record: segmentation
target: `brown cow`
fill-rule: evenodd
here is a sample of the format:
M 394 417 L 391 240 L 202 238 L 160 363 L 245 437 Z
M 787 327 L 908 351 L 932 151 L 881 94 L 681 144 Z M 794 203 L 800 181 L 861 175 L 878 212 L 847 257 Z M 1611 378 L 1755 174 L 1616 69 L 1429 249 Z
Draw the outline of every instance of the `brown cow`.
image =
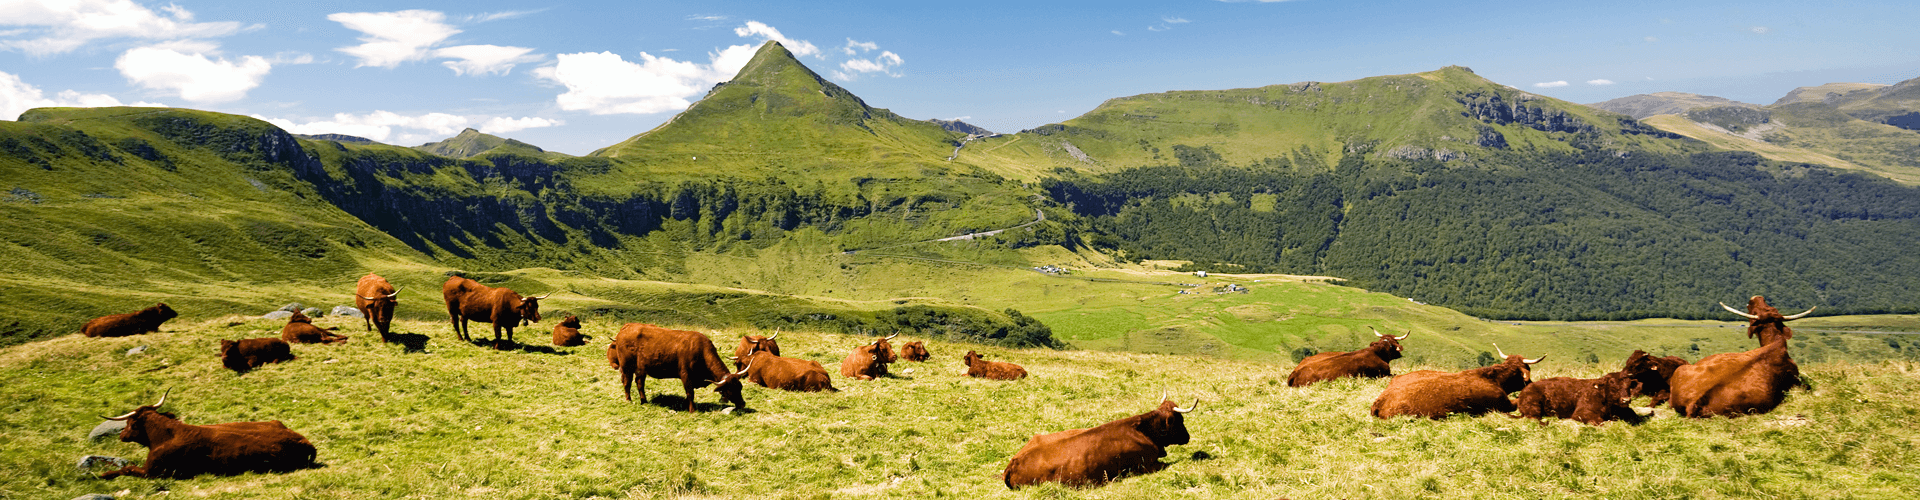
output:
M 1015 380 L 1024 378 L 1028 375 L 1025 369 L 1017 364 L 984 360 L 981 354 L 970 350 L 963 356 L 963 362 L 968 368 L 967 375 L 971 377 L 998 380 Z
M 370 273 L 358 279 L 355 296 L 355 307 L 363 314 L 367 330 L 373 330 L 376 326 L 384 344 L 393 341 L 389 331 L 397 301 L 398 290 L 382 277 Z
M 1669 380 L 1678 367 L 1688 364 L 1684 359 L 1676 356 L 1654 357 L 1641 350 L 1635 350 L 1630 356 L 1621 371 L 1629 373 L 1641 385 L 1637 395 L 1645 395 L 1650 397 L 1651 401 L 1648 407 L 1657 407 L 1667 402 L 1671 395 Z
M 443 285 L 443 294 L 454 329 L 462 340 L 471 342 L 467 326 L 467 320 L 486 320 L 493 326 L 494 348 L 501 348 L 501 333 L 504 328 L 508 343 L 512 342 L 513 328 L 541 320 L 538 301 L 552 294 L 524 298 L 511 289 L 489 287 L 461 276 L 451 276 Z
M 1346 377 L 1364 377 L 1369 378 L 1392 377 L 1390 361 L 1402 357 L 1402 346 L 1398 343 L 1410 335 L 1411 331 L 1399 337 L 1383 334 L 1369 326 L 1378 339 L 1364 348 L 1357 351 L 1321 353 L 1303 359 L 1290 374 L 1287 381 L 1290 387 L 1303 387 L 1314 383 Z
M 619 371 L 626 400 L 631 401 L 631 387 L 637 382 L 644 402 L 646 377 L 681 379 L 686 392 L 687 412 L 695 411 L 694 393 L 697 388 L 713 385 L 722 399 L 738 408 L 747 408 L 741 393 L 744 372 L 730 372 L 709 338 L 697 332 L 668 329 L 649 324 L 629 323 L 624 325 L 608 348 L 609 366 Z
M 1198 401 L 1186 408 L 1179 408 L 1164 398 L 1155 410 L 1109 422 L 1096 427 L 1070 430 L 1035 436 L 1014 455 L 1003 471 L 1003 483 L 1010 489 L 1047 482 L 1057 482 L 1070 487 L 1097 486 L 1127 475 L 1152 473 L 1166 467 L 1158 460 L 1166 455 L 1165 447 L 1190 442 L 1183 415 L 1197 408 Z
M 576 346 L 585 345 L 590 337 L 580 333 L 579 329 L 581 325 L 579 320 L 576 316 L 570 315 L 554 326 L 552 342 L 557 346 Z
M 281 339 L 290 343 L 316 344 L 320 343 L 333 344 L 346 342 L 349 338 L 312 325 L 311 319 L 300 312 L 294 312 L 283 329 Z
M 805 392 L 839 391 L 832 386 L 829 374 L 820 363 L 810 360 L 782 357 L 766 351 L 756 351 L 750 354 L 744 369 L 747 380 L 771 389 Z
M 315 466 L 316 449 L 307 439 L 277 421 L 225 423 L 206 426 L 188 425 L 176 419 L 174 415 L 157 410 L 167 400 L 164 394 L 159 402 L 116 417 L 101 417 L 110 420 L 125 421 L 127 425 L 120 435 L 121 441 L 138 443 L 150 449 L 143 466 L 129 466 L 103 473 L 100 477 L 108 479 L 120 476 L 185 479 L 206 473 L 228 475 L 250 472 L 284 472 Z
M 1413 415 L 1439 419 L 1455 413 L 1477 415 L 1492 411 L 1511 413 L 1517 409 L 1507 395 L 1524 389 L 1530 381 L 1530 366 L 1545 358 L 1525 359 L 1516 355 L 1510 356 L 1500 352 L 1504 362 L 1496 365 L 1452 373 L 1422 370 L 1401 375 L 1394 378 L 1372 406 L 1371 413 L 1378 418 L 1389 418 L 1400 415 Z
M 925 362 L 931 359 L 930 353 L 926 348 L 923 341 L 914 341 L 903 344 L 900 350 L 900 358 L 908 361 L 919 362 Z
M 1515 417 L 1541 419 L 1547 416 L 1574 420 L 1590 425 L 1602 425 L 1605 421 L 1616 420 L 1638 423 L 1643 418 L 1629 407 L 1629 403 L 1641 390 L 1640 382 L 1626 371 L 1610 373 L 1596 379 L 1582 379 L 1567 377 L 1554 377 L 1533 382 L 1520 391 L 1514 402 L 1519 414 Z
M 85 337 L 120 337 L 159 331 L 160 324 L 177 317 L 177 313 L 164 303 L 157 303 L 156 305 L 131 313 L 116 314 L 99 317 L 91 320 L 83 325 L 82 332 Z
M 878 337 L 871 343 L 857 347 L 843 360 L 840 370 L 841 376 L 861 380 L 873 380 L 874 378 L 888 375 L 888 364 L 897 361 L 897 356 L 891 349 L 890 340 L 897 337 L 898 333 L 884 338 Z
M 295 359 L 290 350 L 290 345 L 284 340 L 269 337 L 235 340 L 221 340 L 220 353 L 223 366 L 241 374 L 268 363 L 276 363 Z
M 743 335 L 734 354 L 735 368 L 744 368 L 744 363 L 754 352 L 759 351 L 769 352 L 776 356 L 780 355 L 780 349 L 778 343 L 774 340 L 780 332 L 776 330 L 773 336 Z
M 1736 416 L 1770 412 L 1782 402 L 1790 388 L 1800 383 L 1797 364 L 1790 358 L 1787 341 L 1794 335 L 1784 322 L 1803 318 L 1814 310 L 1784 317 L 1761 296 L 1752 296 L 1746 313 L 1721 304 L 1725 308 L 1750 320 L 1748 334 L 1750 338 L 1758 338 L 1762 347 L 1739 353 L 1725 353 L 1709 356 L 1694 364 L 1678 367 L 1669 383 L 1672 389 L 1671 404 L 1680 415 L 1689 417 Z

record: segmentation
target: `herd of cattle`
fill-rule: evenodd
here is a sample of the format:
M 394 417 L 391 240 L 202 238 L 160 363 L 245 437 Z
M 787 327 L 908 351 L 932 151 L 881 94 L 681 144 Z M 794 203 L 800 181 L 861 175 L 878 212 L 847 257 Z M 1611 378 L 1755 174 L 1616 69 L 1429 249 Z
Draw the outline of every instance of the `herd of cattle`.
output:
M 1784 315 L 1755 295 L 1744 312 L 1721 303 L 1722 307 L 1749 320 L 1748 336 L 1761 344 L 1752 351 L 1711 355 L 1691 364 L 1678 357 L 1654 357 L 1636 349 L 1620 370 L 1592 379 L 1558 377 L 1532 381 L 1531 366 L 1543 360 L 1501 353 L 1499 364 L 1452 373 L 1423 370 L 1393 376 L 1389 362 L 1401 357 L 1401 342 L 1411 334 L 1395 336 L 1373 331 L 1378 340 L 1357 351 L 1318 354 L 1302 360 L 1288 376 L 1288 386 L 1299 387 L 1342 378 L 1392 378 L 1371 407 L 1371 415 L 1384 419 L 1407 415 L 1439 419 L 1450 415 L 1498 412 L 1517 418 L 1557 417 L 1594 425 L 1616 420 L 1636 423 L 1645 418 L 1628 404 L 1642 394 L 1651 398 L 1650 408 L 1669 403 L 1679 416 L 1696 418 L 1766 413 L 1780 404 L 1790 388 L 1801 384 L 1798 369 L 1786 350 L 1792 332 L 1784 323 L 1810 314 Z M 727 364 L 708 335 L 630 322 L 620 329 L 606 349 L 609 367 L 619 372 L 624 397 L 630 402 L 636 382 L 644 398 L 646 378 L 681 379 L 689 412 L 696 411 L 695 390 L 711 386 L 726 404 L 745 409 L 742 387 L 747 382 L 782 391 L 837 392 L 826 369 L 816 361 L 781 356 L 778 335 L 743 335 Z M 146 463 L 104 473 L 105 479 L 120 476 L 186 478 L 205 473 L 230 474 L 252 471 L 285 471 L 314 466 L 315 448 L 304 437 L 276 421 L 190 426 L 159 410 L 166 397 L 110 420 L 127 421 L 120 439 L 149 447 Z M 1089 428 L 1034 435 L 1011 459 L 1000 476 L 1008 488 L 1047 482 L 1086 487 L 1161 469 L 1166 447 L 1190 441 L 1183 416 L 1199 404 L 1181 408 L 1164 398 L 1154 410 Z M 453 330 L 462 340 L 481 345 L 467 336 L 467 320 L 486 321 L 494 328 L 494 347 L 512 342 L 513 329 L 540 320 L 539 301 L 547 296 L 524 297 L 509 289 L 491 287 L 454 275 L 442 287 Z M 294 359 L 288 343 L 340 343 L 348 338 L 311 325 L 309 317 L 295 313 L 278 338 L 221 340 L 220 353 L 223 365 L 241 374 L 264 364 Z M 898 334 L 875 338 L 852 349 L 839 366 L 842 378 L 865 381 L 888 376 L 888 365 L 900 360 L 927 362 L 932 356 L 922 342 L 907 342 L 896 355 L 891 342 Z M 366 319 L 366 328 L 393 342 L 390 327 L 398 293 L 386 280 L 371 273 L 358 281 L 354 300 Z M 100 317 L 86 323 L 81 332 L 87 337 L 114 337 L 153 332 L 177 314 L 163 303 L 137 312 Z M 1013 381 L 1029 376 L 1019 365 L 986 360 L 971 350 L 962 359 L 969 377 Z M 565 346 L 585 345 L 578 318 L 570 316 L 554 327 L 553 344 Z

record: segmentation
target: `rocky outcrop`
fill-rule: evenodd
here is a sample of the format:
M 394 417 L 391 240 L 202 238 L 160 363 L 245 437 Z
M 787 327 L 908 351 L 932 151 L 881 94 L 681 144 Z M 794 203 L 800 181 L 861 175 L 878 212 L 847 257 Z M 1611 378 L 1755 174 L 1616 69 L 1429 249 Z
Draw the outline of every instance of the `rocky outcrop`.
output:
M 1578 117 L 1557 109 L 1530 104 L 1539 97 L 1524 93 L 1509 93 L 1490 91 L 1473 91 L 1456 96 L 1456 100 L 1466 108 L 1463 114 L 1490 124 L 1505 125 L 1519 125 L 1547 132 L 1586 133 L 1595 131 L 1594 127 L 1586 123 Z
M 932 119 L 927 121 L 940 125 L 944 129 L 949 131 L 966 134 L 984 136 L 996 135 L 995 133 L 986 129 L 958 120 L 950 120 Z

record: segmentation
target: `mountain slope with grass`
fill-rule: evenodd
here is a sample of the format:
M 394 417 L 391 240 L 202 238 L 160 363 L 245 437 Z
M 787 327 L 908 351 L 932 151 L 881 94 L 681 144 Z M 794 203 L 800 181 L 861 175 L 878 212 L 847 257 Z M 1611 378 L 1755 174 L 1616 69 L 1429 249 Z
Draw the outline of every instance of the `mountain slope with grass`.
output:
M 553 159 L 570 157 L 562 153 L 546 151 L 536 146 L 515 140 L 486 134 L 468 127 L 456 135 L 444 140 L 412 147 L 413 149 L 433 154 L 455 158 L 469 158 L 492 153 L 518 154 Z

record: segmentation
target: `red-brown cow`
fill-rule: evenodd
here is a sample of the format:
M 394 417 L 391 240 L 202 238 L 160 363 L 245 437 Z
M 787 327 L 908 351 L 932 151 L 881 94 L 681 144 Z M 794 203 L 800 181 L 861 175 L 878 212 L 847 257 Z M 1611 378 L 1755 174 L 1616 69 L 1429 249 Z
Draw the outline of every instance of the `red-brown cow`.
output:
M 631 401 L 631 389 L 636 382 L 645 401 L 645 377 L 681 379 L 686 392 L 687 412 L 695 411 L 695 389 L 712 385 L 723 400 L 741 409 L 747 408 L 741 393 L 744 371 L 732 373 L 718 355 L 717 349 L 708 337 L 697 332 L 668 329 L 649 324 L 629 323 L 622 327 L 608 349 L 609 366 L 619 371 L 626 400 Z
M 1760 296 L 1752 296 L 1746 313 L 1721 304 L 1725 308 L 1750 320 L 1748 334 L 1750 338 L 1758 338 L 1762 347 L 1745 352 L 1716 354 L 1702 359 L 1697 363 L 1678 367 L 1669 383 L 1672 389 L 1671 404 L 1680 415 L 1689 417 L 1736 416 L 1770 412 L 1782 402 L 1790 388 L 1800 383 L 1798 368 L 1788 353 L 1788 340 L 1794 335 L 1785 322 L 1805 317 L 1813 310 L 1785 317 Z
M 1400 415 L 1413 415 L 1439 419 L 1455 413 L 1477 415 L 1492 411 L 1511 413 L 1517 409 L 1507 395 L 1524 389 L 1530 381 L 1530 366 L 1545 358 L 1525 359 L 1516 355 L 1510 356 L 1500 352 L 1504 362 L 1496 365 L 1453 373 L 1421 370 L 1401 375 L 1394 378 L 1372 406 L 1371 413 L 1378 418 L 1389 418 Z
M 1166 466 L 1158 460 L 1166 456 L 1165 447 L 1187 443 L 1191 440 L 1182 415 L 1197 408 L 1198 401 L 1186 408 L 1179 408 L 1164 398 L 1155 410 L 1117 420 L 1092 428 L 1071 430 L 1035 436 L 1012 457 L 1002 474 L 1004 484 L 1011 489 L 1047 482 L 1056 482 L 1073 487 L 1097 486 L 1125 476 L 1155 472 Z
M 968 368 L 967 375 L 970 377 L 997 380 L 1015 380 L 1024 378 L 1028 375 L 1025 369 L 1017 364 L 984 360 L 981 354 L 970 350 L 963 356 L 963 362 Z
M 383 342 L 394 342 L 389 332 L 397 300 L 398 290 L 385 279 L 372 273 L 358 279 L 355 296 L 355 307 L 363 314 L 367 330 L 377 328 Z
M 734 353 L 735 368 L 744 368 L 745 361 L 756 351 L 769 352 L 776 356 L 780 356 L 780 349 L 778 344 L 775 340 L 779 333 L 777 329 L 773 336 L 743 335 Z
M 269 337 L 235 340 L 221 340 L 220 355 L 224 366 L 238 373 L 242 374 L 265 364 L 292 360 L 296 357 L 291 354 L 290 345 L 284 340 Z
M 1514 401 L 1520 418 L 1542 419 L 1547 416 L 1574 420 L 1590 425 L 1602 425 L 1605 421 L 1616 420 L 1638 423 L 1643 419 L 1628 404 L 1640 391 L 1640 382 L 1624 371 L 1610 373 L 1596 379 L 1582 379 L 1567 377 L 1555 377 L 1532 382 L 1518 394 Z
M 116 314 L 99 317 L 91 320 L 83 325 L 82 332 L 85 337 L 120 337 L 159 331 L 160 324 L 177 317 L 177 313 L 164 303 L 157 303 L 156 305 L 131 313 Z
M 552 342 L 557 346 L 576 346 L 585 345 L 589 337 L 581 334 L 579 330 L 581 326 L 579 319 L 575 316 L 570 315 L 554 326 Z
M 116 417 L 101 417 L 110 420 L 126 421 L 127 425 L 120 435 L 121 441 L 138 443 L 150 449 L 143 466 L 129 466 L 103 473 L 100 477 L 109 479 L 120 476 L 186 479 L 205 473 L 228 475 L 246 472 L 285 472 L 315 466 L 316 450 L 310 442 L 278 421 L 225 423 L 206 426 L 188 425 L 176 419 L 174 415 L 157 410 L 167 400 L 165 394 L 159 402 Z
M 506 341 L 512 343 L 513 328 L 541 320 L 538 301 L 552 294 L 524 298 L 511 289 L 489 287 L 461 276 L 451 276 L 443 285 L 443 294 L 454 329 L 462 340 L 471 342 L 467 326 L 469 320 L 485 320 L 493 326 L 494 348 L 502 348 L 501 335 L 504 328 Z
M 744 369 L 747 380 L 771 389 L 804 392 L 839 391 L 832 386 L 829 374 L 820 363 L 811 360 L 783 357 L 764 351 L 756 351 L 750 354 Z
M 1369 378 L 1392 377 L 1390 361 L 1402 357 L 1402 347 L 1399 342 L 1410 336 L 1410 332 L 1399 337 L 1383 334 L 1369 326 L 1378 339 L 1365 348 L 1349 352 L 1320 353 L 1303 359 L 1290 374 L 1287 381 L 1290 387 L 1303 387 L 1314 383 L 1346 377 L 1364 377 Z
M 898 333 L 884 338 L 878 337 L 871 343 L 856 348 L 843 360 L 840 370 L 841 376 L 861 380 L 871 380 L 875 378 L 888 375 L 888 364 L 897 361 L 897 356 L 891 348 L 890 340 L 897 337 Z
M 334 344 L 347 342 L 348 337 L 336 334 L 313 325 L 310 318 L 299 312 L 294 312 L 283 329 L 281 339 L 290 343 L 319 344 L 318 343 Z
M 1630 356 L 1621 371 L 1630 374 L 1641 385 L 1637 394 L 1649 396 L 1651 401 L 1648 407 L 1657 407 L 1667 402 L 1671 395 L 1669 381 L 1678 367 L 1688 364 L 1684 359 L 1676 356 L 1654 357 L 1641 350 L 1635 350 Z
M 931 359 L 930 351 L 927 350 L 923 341 L 914 341 L 903 344 L 900 350 L 900 358 L 908 361 L 919 362 L 925 362 Z

